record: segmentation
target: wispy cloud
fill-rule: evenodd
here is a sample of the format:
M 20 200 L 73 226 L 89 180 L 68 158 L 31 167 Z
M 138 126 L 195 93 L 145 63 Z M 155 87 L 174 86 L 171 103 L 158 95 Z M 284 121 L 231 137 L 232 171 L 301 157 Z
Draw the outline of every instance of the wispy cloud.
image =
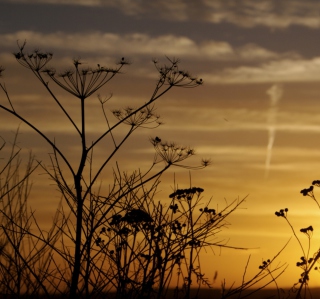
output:
M 293 25 L 297 25 L 312 28 L 320 28 L 320 23 L 319 19 L 320 5 L 319 1 L 305 0 L 280 1 L 276 0 L 259 1 L 253 0 L 244 0 L 240 2 L 236 0 L 221 0 L 217 1 L 205 0 L 200 0 L 196 2 L 187 2 L 180 0 L 170 1 L 172 0 L 153 1 L 143 0 L 139 1 L 121 0 L 110 0 L 108 1 L 100 0 L 4 0 L 8 3 L 29 3 L 60 5 L 67 5 L 112 7 L 120 10 L 125 14 L 133 16 L 151 16 L 168 20 L 183 21 L 198 20 L 203 22 L 220 23 L 231 23 L 243 27 L 250 27 L 263 26 L 273 28 L 286 28 Z
M 155 55 L 165 55 L 191 58 L 196 61 L 212 61 L 245 62 L 252 61 L 261 62 L 268 61 L 272 59 L 298 58 L 300 56 L 295 53 L 277 53 L 252 43 L 249 43 L 239 47 L 233 47 L 230 43 L 223 41 L 209 40 L 199 43 L 186 36 L 167 35 L 151 36 L 146 34 L 136 33 L 128 34 L 124 35 L 111 33 L 104 33 L 99 31 L 72 33 L 56 32 L 47 34 L 31 31 L 19 31 L 13 33 L 1 34 L 2 47 L 11 49 L 15 47 L 17 40 L 21 42 L 25 40 L 31 44 L 29 46 L 38 47 L 52 51 L 71 51 L 74 53 L 84 53 L 97 56 L 102 55 L 119 55 L 121 52 L 131 56 L 142 55 L 148 55 L 151 57 Z M 248 68 L 243 67 L 239 68 L 240 73 L 253 71 L 258 72 L 252 67 Z M 269 66 L 264 66 L 267 70 Z
M 320 80 L 320 57 L 316 57 L 311 59 L 292 59 L 288 58 L 272 60 L 267 62 L 252 66 L 253 65 L 244 65 L 237 67 L 226 68 L 215 73 L 205 73 L 202 75 L 206 80 L 207 83 L 220 84 L 229 84 L 238 83 L 242 84 L 255 83 L 286 82 L 305 82 L 309 81 L 312 82 Z
M 60 32 L 45 34 L 39 32 L 27 31 L 21 31 L 13 33 L 1 35 L 2 45 L 8 47 L 15 45 L 17 40 L 26 40 L 38 47 L 46 48 L 50 48 L 54 50 L 70 50 L 82 53 L 94 53 L 96 56 L 102 53 L 109 54 L 119 53 L 119 51 L 124 51 L 131 55 L 143 55 L 147 54 L 150 55 L 161 54 L 185 56 L 193 56 L 198 55 L 199 57 L 204 54 L 212 57 L 232 54 L 233 50 L 228 43 L 212 41 L 199 46 L 192 40 L 187 37 L 170 35 L 164 35 L 156 37 L 152 37 L 145 34 L 136 33 L 124 35 L 110 33 L 94 32 L 66 33 Z
M 187 108 L 178 120 L 173 118 L 181 112 L 181 107 L 176 107 L 172 106 L 160 109 L 167 119 L 174 119 L 170 124 L 162 127 L 162 130 L 167 130 L 182 133 L 185 129 L 185 122 L 193 118 L 193 125 L 187 131 L 194 132 L 198 135 L 202 133 L 205 137 L 210 132 L 221 132 L 225 134 L 228 132 L 267 132 L 271 123 L 279 133 L 316 134 L 320 134 L 320 114 L 315 112 L 311 114 L 307 112 L 299 111 L 286 111 L 287 106 L 282 107 L 285 110 L 267 109 L 262 109 L 258 110 L 230 108 L 227 109 L 214 107 L 208 109 L 203 102 L 204 107 L 197 107 L 197 111 L 196 115 Z M 305 99 L 305 103 L 308 104 L 308 99 Z M 262 108 L 266 103 L 261 103 Z M 295 102 L 298 99 L 290 99 Z M 223 118 L 227 116 L 228 119 Z
M 146 34 L 135 33 L 124 35 L 99 32 L 71 33 L 56 32 L 47 34 L 31 31 L 19 31 L 13 33 L 0 35 L 3 50 L 12 51 L 15 47 L 17 40 L 22 42 L 26 39 L 31 50 L 35 47 L 68 57 L 83 56 L 87 59 L 91 57 L 100 57 L 108 64 L 120 56 L 132 57 L 137 60 L 141 56 L 150 58 L 168 56 L 184 59 L 192 59 L 192 63 L 201 63 L 201 75 L 207 84 L 257 83 L 268 82 L 314 81 L 320 79 L 320 56 L 312 59 L 302 59 L 298 54 L 291 52 L 277 53 L 252 43 L 237 47 L 232 46 L 229 42 L 210 40 L 199 43 L 188 37 L 172 35 L 151 36 Z M 145 76 L 149 72 L 135 68 L 135 74 Z M 227 61 L 230 66 L 226 68 L 220 63 Z M 217 62 L 214 68 L 208 62 Z
M 265 1 L 245 0 L 240 3 L 237 1 L 232 0 L 222 1 L 216 1 L 204 0 L 205 5 L 210 12 L 209 21 L 216 23 L 227 22 L 235 24 L 239 26 L 247 27 L 264 26 L 274 28 L 286 28 L 293 25 L 298 25 L 313 28 L 319 28 L 319 19 L 320 3 L 315 1 L 307 0 L 306 1 L 294 0 L 289 2 L 277 1 L 278 0 Z
M 268 113 L 267 123 L 268 127 L 268 136 L 267 153 L 265 165 L 265 175 L 266 179 L 268 177 L 271 163 L 272 153 L 274 143 L 276 134 L 276 119 L 278 108 L 278 103 L 282 96 L 283 92 L 283 91 L 282 87 L 276 84 L 274 84 L 267 91 L 267 93 L 270 97 L 270 105 Z

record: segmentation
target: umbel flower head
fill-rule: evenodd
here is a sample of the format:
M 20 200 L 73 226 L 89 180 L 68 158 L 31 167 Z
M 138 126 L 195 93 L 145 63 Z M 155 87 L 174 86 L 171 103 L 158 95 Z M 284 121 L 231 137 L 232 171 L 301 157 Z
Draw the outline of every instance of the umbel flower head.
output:
M 63 89 L 75 96 L 81 99 L 84 99 L 90 96 L 104 85 L 114 77 L 120 70 L 125 63 L 125 61 L 121 62 L 119 67 L 115 68 L 109 68 L 101 66 L 98 64 L 96 68 L 81 67 L 82 63 L 76 58 L 73 62 L 73 68 L 65 71 L 61 73 L 57 74 L 55 69 L 46 69 L 42 72 L 44 72 L 58 85 Z
M 18 62 L 23 66 L 35 72 L 38 72 L 44 68 L 52 58 L 54 55 L 50 52 L 43 52 L 37 49 L 30 53 L 24 53 L 24 48 L 26 44 L 26 42 L 25 42 L 20 46 L 18 43 L 19 51 L 14 53 L 13 54 Z
M 160 116 L 154 113 L 155 108 L 154 105 L 149 105 L 142 109 L 135 111 L 135 108 L 129 107 L 122 109 L 117 109 L 112 111 L 113 114 L 119 121 L 134 127 L 155 128 L 162 124 L 160 120 Z
M 195 150 L 189 147 L 179 146 L 174 143 L 162 142 L 160 138 L 156 137 L 157 138 L 151 138 L 150 140 L 154 147 L 156 152 L 156 156 L 153 163 L 157 163 L 163 161 L 169 165 L 173 165 L 189 169 L 200 169 L 210 165 L 210 160 L 202 160 L 200 166 L 193 167 L 179 164 L 181 162 L 194 155 L 195 155 Z
M 179 69 L 178 65 L 180 61 L 176 58 L 170 59 L 167 57 L 170 63 L 170 65 L 162 65 L 161 67 L 156 59 L 153 60 L 154 64 L 158 71 L 160 75 L 160 83 L 167 85 L 179 87 L 191 88 L 196 87 L 203 84 L 203 80 L 196 77 L 192 76 L 189 72 L 182 70 Z
M 56 70 L 52 68 L 44 68 L 52 58 L 53 54 L 49 52 L 43 52 L 37 49 L 30 53 L 25 53 L 24 50 L 26 42 L 21 45 L 18 44 L 19 52 L 13 53 L 18 62 L 23 66 L 31 70 L 40 78 L 40 71 L 46 73 L 55 83 L 68 92 L 77 97 L 83 99 L 87 98 L 99 89 L 114 77 L 124 65 L 129 64 L 129 62 L 123 58 L 117 63 L 119 67 L 113 68 L 103 67 L 98 64 L 96 68 L 81 67 L 82 63 L 79 59 L 73 59 L 73 68 L 57 74 Z

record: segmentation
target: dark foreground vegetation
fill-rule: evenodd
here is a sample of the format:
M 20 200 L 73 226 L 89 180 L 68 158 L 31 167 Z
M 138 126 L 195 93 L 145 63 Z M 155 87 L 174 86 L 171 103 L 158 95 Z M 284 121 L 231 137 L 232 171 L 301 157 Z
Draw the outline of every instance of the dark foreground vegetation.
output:
M 227 298 L 235 299 L 239 298 L 262 299 L 292 298 L 296 298 L 297 294 L 296 293 L 292 293 L 289 289 L 281 290 L 279 295 L 279 289 L 268 289 L 264 288 L 258 292 L 252 294 L 248 290 L 241 295 L 237 294 Z M 213 289 L 203 288 L 199 293 L 197 289 L 191 289 L 190 294 L 191 298 L 206 299 L 223 298 L 222 296 L 221 289 Z M 308 297 L 316 299 L 320 297 L 320 288 L 311 288 L 308 293 Z M 117 298 L 117 293 L 109 293 L 107 294 L 102 294 L 96 299 L 113 299 Z M 166 298 L 177 298 L 176 294 L 174 289 L 169 289 L 168 293 Z M 1 296 L 1 298 L 11 299 L 18 298 L 13 295 L 11 296 Z M 62 299 L 66 297 L 57 295 L 50 298 L 55 299 Z M 29 296 L 22 295 L 19 298 L 23 299 L 30 298 Z M 36 297 L 40 299 L 45 298 L 45 296 L 41 297 L 42 296 Z
M 141 169 L 138 162 L 135 172 L 122 171 L 116 154 L 137 129 L 154 129 L 161 125 L 160 117 L 155 113 L 156 101 L 174 88 L 194 88 L 202 85 L 203 81 L 180 68 L 178 59 L 167 59 L 165 65 L 153 60 L 157 74 L 155 86 L 148 99 L 143 99 L 137 107 L 129 106 L 109 111 L 108 104 L 112 97 L 101 95 L 109 82 L 130 63 L 122 57 L 114 67 L 107 67 L 99 64 L 92 68 L 83 66 L 81 60 L 75 60 L 67 70 L 57 71 L 48 65 L 54 54 L 37 50 L 27 53 L 25 43 L 18 44 L 18 51 L 13 55 L 20 64 L 31 72 L 48 94 L 47 104 L 56 105 L 62 113 L 56 116 L 56 123 L 60 122 L 63 114 L 78 141 L 77 161 L 66 145 L 60 143 L 45 133 L 47 128 L 38 127 L 36 119 L 23 114 L 13 101 L 4 82 L 0 83 L 3 93 L 0 102 L 1 111 L 8 113 L 33 130 L 34 134 L 45 141 L 51 151 L 48 162 L 39 161 L 31 153 L 26 165 L 22 163 L 16 138 L 9 146 L 3 139 L 1 148 L 0 189 L 0 293 L 2 298 L 151 298 L 270 298 L 285 298 L 288 294 L 298 298 L 306 298 L 311 294 L 306 292 L 310 270 L 318 260 L 319 253 L 312 257 L 301 246 L 304 256 L 299 265 L 304 272 L 295 288 L 295 292 L 283 292 L 279 287 L 275 290 L 266 290 L 265 286 L 275 285 L 278 277 L 284 272 L 286 264 L 273 264 L 279 254 L 261 264 L 255 275 L 240 284 L 215 290 L 201 269 L 201 256 L 204 251 L 216 247 L 230 247 L 218 238 L 219 232 L 226 227 L 228 217 L 243 203 L 244 199 L 236 199 L 218 210 L 211 199 L 206 200 L 201 187 L 190 186 L 184 189 L 175 186 L 167 201 L 161 201 L 157 194 L 161 176 L 170 168 L 179 167 L 188 171 L 201 169 L 210 165 L 210 160 L 204 159 L 196 166 L 184 162 L 196 154 L 192 148 L 163 140 L 159 136 L 150 137 L 150 146 L 154 148 L 154 157 L 148 169 Z M 59 189 L 61 197 L 50 229 L 45 229 L 29 200 L 31 189 L 31 174 L 40 168 Z M 91 136 L 86 117 L 92 107 L 86 104 L 89 97 L 95 97 L 103 119 L 100 135 Z M 55 88 L 63 89 L 68 98 L 76 98 L 74 104 L 80 113 L 76 116 L 66 109 L 65 100 L 56 97 Z M 99 148 L 106 152 L 102 160 L 95 158 Z M 287 208 L 275 213 L 287 220 Z M 306 227 L 302 232 L 311 238 L 312 227 Z M 313 197 L 313 189 L 302 193 Z M 4 74 L 4 68 L 0 67 L 0 75 Z M 172 289 L 173 280 L 177 286 Z

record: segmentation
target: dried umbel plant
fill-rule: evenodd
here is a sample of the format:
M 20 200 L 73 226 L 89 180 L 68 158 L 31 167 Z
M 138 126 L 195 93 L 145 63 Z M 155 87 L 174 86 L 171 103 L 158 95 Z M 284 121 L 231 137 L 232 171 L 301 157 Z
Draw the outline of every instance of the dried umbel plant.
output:
M 43 86 L 65 117 L 78 140 L 78 149 L 79 159 L 74 163 L 67 150 L 46 133 L 46 127 L 37 127 L 35 120 L 27 118 L 16 110 L 4 83 L 0 82 L 0 86 L 5 94 L 8 105 L 0 102 L 0 109 L 9 113 L 21 121 L 41 137 L 53 149 L 50 157 L 51 167 L 41 163 L 42 168 L 57 185 L 63 198 L 63 203 L 58 210 L 58 216 L 53 224 L 54 228 L 63 233 L 63 240 L 60 247 L 47 241 L 43 235 L 38 236 L 38 241 L 52 249 L 55 255 L 62 259 L 66 269 L 52 280 L 44 279 L 42 285 L 48 284 L 57 290 L 64 287 L 70 298 L 89 296 L 93 291 L 104 292 L 115 281 L 111 278 L 106 282 L 105 277 L 97 265 L 105 265 L 103 261 L 97 263 L 95 246 L 103 244 L 97 235 L 113 214 L 125 213 L 126 227 L 118 227 L 116 239 L 120 247 L 127 246 L 122 239 L 133 234 L 134 230 L 133 225 L 141 226 L 135 220 L 143 218 L 141 213 L 139 218 L 133 214 L 142 209 L 138 204 L 140 200 L 137 195 L 139 191 L 150 194 L 162 174 L 172 166 L 199 169 L 209 165 L 209 160 L 203 160 L 199 166 L 190 166 L 182 162 L 194 155 L 194 150 L 188 147 L 178 146 L 173 143 L 153 143 L 155 151 L 155 158 L 150 167 L 144 172 L 139 169 L 131 174 L 121 171 L 119 165 L 115 160 L 116 153 L 138 128 L 153 129 L 162 124 L 155 108 L 156 101 L 173 88 L 193 88 L 203 84 L 202 80 L 192 76 L 186 71 L 181 70 L 177 59 L 167 59 L 167 64 L 162 65 L 154 61 L 158 77 L 153 91 L 149 97 L 136 107 L 127 106 L 126 108 L 114 109 L 111 114 L 106 108 L 111 97 L 104 98 L 98 93 L 116 76 L 120 74 L 122 69 L 130 64 L 126 58 L 119 59 L 113 68 L 98 64 L 94 67 L 87 67 L 78 59 L 74 59 L 70 68 L 59 72 L 52 67 L 53 53 L 37 49 L 27 53 L 26 43 L 18 43 L 18 50 L 14 55 L 15 59 L 24 67 L 31 71 Z M 86 118 L 88 107 L 85 103 L 87 99 L 96 95 L 105 121 L 104 126 L 105 130 L 98 136 L 91 136 Z M 80 113 L 74 117 L 53 90 L 54 85 L 77 99 L 74 103 Z M 108 178 L 103 177 L 110 185 L 110 189 L 102 195 L 96 185 L 102 178 L 103 172 L 108 170 L 108 166 L 114 174 Z M 96 147 L 103 147 L 108 141 L 110 146 L 105 151 L 104 160 L 94 165 Z M 118 129 L 122 124 L 127 131 L 124 135 L 119 133 Z M 119 289 L 123 288 L 123 281 L 119 278 Z M 5 68 L 0 67 L 0 76 Z M 108 264 L 111 272 L 113 264 Z M 56 121 L 61 121 L 57 114 Z M 25 234 L 31 234 L 26 230 Z
M 300 233 L 301 233 L 307 238 L 308 244 L 305 249 L 301 241 L 301 238 L 298 234 L 289 220 L 288 215 L 289 209 L 285 208 L 275 212 L 275 215 L 278 217 L 284 218 L 291 229 L 293 234 L 299 245 L 302 255 L 297 262 L 296 266 L 302 270 L 300 277 L 297 283 L 294 284 L 291 291 L 297 299 L 302 298 L 308 298 L 308 290 L 311 272 L 315 271 L 319 272 L 319 268 L 318 265 L 320 257 L 320 250 L 317 250 L 313 253 L 311 253 L 311 248 L 313 235 L 315 230 L 313 226 L 309 224 L 308 226 L 300 229 Z M 315 187 L 320 187 L 320 180 L 314 180 L 310 187 L 302 189 L 300 192 L 304 197 L 309 197 L 320 207 L 319 203 L 315 195 Z
M 204 274 L 201 268 L 201 255 L 205 250 L 224 247 L 244 249 L 230 246 L 225 242 L 216 240 L 217 234 L 227 225 L 226 218 L 237 209 L 244 200 L 235 200 L 220 211 L 210 200 L 204 205 L 200 203 L 204 189 L 199 187 L 176 188 L 166 204 L 156 197 L 161 175 L 170 168 L 176 166 L 187 170 L 201 169 L 210 165 L 210 159 L 202 159 L 199 165 L 190 165 L 185 161 L 195 155 L 195 150 L 189 145 L 185 146 L 156 137 L 149 139 L 156 153 L 147 170 L 140 169 L 139 160 L 136 170 L 129 173 L 121 170 L 115 155 L 138 128 L 154 129 L 162 124 L 155 105 L 157 100 L 174 88 L 193 88 L 203 85 L 203 80 L 180 68 L 180 60 L 167 58 L 166 64 L 160 64 L 157 60 L 153 60 L 158 76 L 154 88 L 149 97 L 135 107 L 130 105 L 110 111 L 107 107 L 113 95 L 105 97 L 98 94 L 105 87 L 130 64 L 126 58 L 119 59 L 113 68 L 98 64 L 93 67 L 84 66 L 80 59 L 73 60 L 70 68 L 59 72 L 48 64 L 53 62 L 53 53 L 37 50 L 27 53 L 25 42 L 18 45 L 18 51 L 13 55 L 19 63 L 33 73 L 61 111 L 74 133 L 73 146 L 78 146 L 78 161 L 68 158 L 71 154 L 52 137 L 46 134 L 46 127 L 37 127 L 35 119 L 25 117 L 15 108 L 5 84 L 1 78 L 0 87 L 4 93 L 7 104 L 0 102 L 0 109 L 17 118 L 42 138 L 52 150 L 49 167 L 43 162 L 38 164 L 58 186 L 62 200 L 53 219 L 53 226 L 47 233 L 37 221 L 35 213 L 10 214 L 10 204 L 0 214 L 11 224 L 3 227 L 0 243 L 0 270 L 10 278 L 11 270 L 3 260 L 4 252 L 10 267 L 20 260 L 20 270 L 15 274 L 23 273 L 24 285 L 31 291 L 30 296 L 62 296 L 72 298 L 94 298 L 105 297 L 108 292 L 115 291 L 117 298 L 165 298 L 174 276 L 178 277 L 175 293 L 189 299 L 192 287 L 210 286 L 211 282 Z M 223 298 L 243 292 L 265 278 L 271 277 L 265 285 L 274 281 L 281 273 L 281 266 L 272 268 L 273 259 L 267 260 L 259 267 L 259 273 L 238 287 L 223 291 Z M 91 135 L 86 118 L 88 111 L 87 99 L 97 95 L 104 121 L 100 135 Z M 73 103 L 79 113 L 78 117 L 71 115 L 53 90 L 52 85 L 65 91 L 61 94 L 77 98 Z M 29 255 L 18 246 L 21 239 L 29 240 Z M 94 165 L 95 155 L 98 148 L 104 151 L 103 160 Z M 14 258 L 7 252 L 8 243 L 18 258 Z M 11 289 L 15 296 L 19 298 L 21 290 Z M 30 222 L 35 224 L 38 234 L 31 228 Z M 3 77 L 4 67 L 0 67 L 0 77 Z M 306 227 L 304 232 L 309 234 L 312 228 Z M 99 182 L 107 184 L 109 188 L 103 188 Z M 302 260 L 301 268 L 310 260 Z M 19 211 L 26 212 L 24 204 Z M 61 116 L 55 115 L 57 123 Z M 11 288 L 12 283 L 7 283 L 6 287 Z M 7 229 L 13 224 L 14 228 Z

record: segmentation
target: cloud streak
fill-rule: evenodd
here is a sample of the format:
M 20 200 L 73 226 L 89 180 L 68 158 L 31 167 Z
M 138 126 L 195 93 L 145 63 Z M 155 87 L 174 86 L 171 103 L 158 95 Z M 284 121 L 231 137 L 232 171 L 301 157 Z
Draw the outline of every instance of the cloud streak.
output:
M 268 96 L 269 94 L 270 100 L 270 107 L 269 109 L 267 122 L 268 124 L 268 136 L 267 153 L 265 165 L 265 178 L 269 178 L 268 177 L 270 169 L 272 155 L 272 151 L 275 139 L 276 133 L 276 119 L 278 108 L 278 104 L 282 96 L 283 92 L 283 91 L 282 87 L 276 84 L 273 84 L 267 91 Z

